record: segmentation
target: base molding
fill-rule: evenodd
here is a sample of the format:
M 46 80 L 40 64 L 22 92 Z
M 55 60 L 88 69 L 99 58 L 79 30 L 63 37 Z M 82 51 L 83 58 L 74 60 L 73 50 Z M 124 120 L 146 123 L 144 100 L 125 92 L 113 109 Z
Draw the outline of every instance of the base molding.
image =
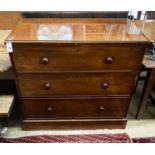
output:
M 23 130 L 49 130 L 56 129 L 61 130 L 78 129 L 124 129 L 126 127 L 127 119 L 73 119 L 75 120 L 71 119 L 73 120 L 23 120 Z

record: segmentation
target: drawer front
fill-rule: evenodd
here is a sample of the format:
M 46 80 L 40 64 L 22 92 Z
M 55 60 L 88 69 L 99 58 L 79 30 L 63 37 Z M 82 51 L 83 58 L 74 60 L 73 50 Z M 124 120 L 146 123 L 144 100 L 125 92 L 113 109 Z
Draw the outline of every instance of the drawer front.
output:
M 64 74 L 60 75 L 50 74 L 43 74 L 45 75 L 40 74 L 36 75 L 28 74 L 22 74 L 18 76 L 20 90 L 23 97 L 49 97 L 52 95 L 110 95 L 129 94 L 131 93 L 132 85 L 133 87 L 134 78 L 132 75 L 123 73 L 106 73 L 104 74 Z
M 50 119 L 51 118 L 86 118 L 84 117 L 93 118 L 97 117 L 100 118 L 122 118 L 126 116 L 127 111 L 129 102 L 129 98 L 105 98 L 103 99 L 35 99 L 23 100 L 22 105 L 23 112 L 25 118 L 42 118 L 40 119 L 46 118 Z
M 136 70 L 140 65 L 143 53 L 144 53 L 144 45 L 138 44 L 139 45 L 133 44 L 96 44 L 80 44 L 76 45 L 72 44 L 35 44 L 37 43 L 31 44 L 24 44 L 13 44 L 14 51 L 13 55 L 14 59 L 14 63 L 17 71 L 20 72 L 34 72 L 32 71 L 40 72 L 45 71 L 43 72 L 54 71 L 91 71 L 96 70 L 94 71 L 109 70 Z

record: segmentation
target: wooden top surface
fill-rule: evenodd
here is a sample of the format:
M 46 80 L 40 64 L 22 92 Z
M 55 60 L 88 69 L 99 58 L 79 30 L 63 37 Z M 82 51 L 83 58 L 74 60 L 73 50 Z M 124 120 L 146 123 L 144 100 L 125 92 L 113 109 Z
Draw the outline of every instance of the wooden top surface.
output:
M 41 41 L 41 42 L 45 41 L 52 42 L 133 42 L 139 42 L 148 41 L 148 40 L 133 23 L 134 22 L 129 22 L 125 19 L 113 19 L 91 18 L 80 18 L 76 19 L 72 18 L 68 19 L 69 18 L 61 19 L 57 18 L 49 19 L 47 18 L 43 19 L 39 18 L 41 19 L 21 19 L 17 24 L 13 31 L 9 36 L 6 41 L 19 42 L 36 42 Z
M 137 27 L 137 28 L 141 29 L 141 31 L 150 41 L 154 41 L 155 39 L 155 20 L 143 20 L 141 21 L 134 21 L 134 22 Z
M 14 96 L 12 95 L 0 95 L 0 117 L 9 117 L 13 104 L 14 100 Z

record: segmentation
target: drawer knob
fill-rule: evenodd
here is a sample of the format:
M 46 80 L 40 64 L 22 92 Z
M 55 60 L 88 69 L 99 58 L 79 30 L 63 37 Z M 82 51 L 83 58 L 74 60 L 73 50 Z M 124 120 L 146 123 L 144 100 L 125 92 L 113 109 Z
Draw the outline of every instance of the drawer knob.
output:
M 104 106 L 100 106 L 99 109 L 100 111 L 104 111 L 105 110 Z
M 51 84 L 50 83 L 46 83 L 45 85 L 45 89 L 50 89 L 51 88 Z
M 47 112 L 52 112 L 52 107 L 48 107 L 47 110 Z
M 45 58 L 41 58 L 43 59 L 41 60 L 43 64 L 48 64 L 48 60 L 49 61 L 47 57 L 43 57 Z
M 102 83 L 101 86 L 103 89 L 107 89 L 109 86 L 109 84 L 107 83 Z
M 105 63 L 108 64 L 112 64 L 114 60 L 113 59 L 112 57 L 108 57 L 105 59 Z

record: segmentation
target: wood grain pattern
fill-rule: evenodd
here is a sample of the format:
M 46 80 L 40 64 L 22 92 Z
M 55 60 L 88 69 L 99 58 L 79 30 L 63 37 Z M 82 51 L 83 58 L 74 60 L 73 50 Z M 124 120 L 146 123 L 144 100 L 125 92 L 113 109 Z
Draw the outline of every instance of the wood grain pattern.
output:
M 134 24 L 129 24 L 126 19 L 106 19 L 100 18 L 94 19 L 90 18 L 86 19 L 86 18 L 71 19 L 69 18 L 65 19 L 59 18 L 61 19 L 58 18 L 54 19 L 21 19 L 7 39 L 8 41 L 17 42 L 66 42 L 119 42 L 129 42 L 131 41 L 144 42 L 148 41 L 146 37 L 137 28 Z
M 115 94 L 122 95 L 131 94 L 131 89 L 135 81 L 134 77 L 132 75 L 125 73 L 117 73 L 109 74 L 111 73 L 99 74 L 83 74 L 85 75 L 78 73 L 80 74 L 76 74 L 50 75 L 52 74 L 40 75 L 41 74 L 35 75 L 23 74 L 18 77 L 19 81 L 19 85 L 21 92 L 22 97 L 48 97 L 52 95 L 117 95 Z M 101 86 L 105 83 L 109 84 L 107 88 L 103 88 L 103 86 Z M 46 88 L 46 83 L 50 84 L 50 88 Z
M 31 99 L 23 100 L 22 103 L 22 107 L 24 115 L 25 118 L 48 119 L 64 119 L 89 118 L 125 118 L 129 103 L 129 98 L 104 98 L 100 99 L 96 98 L 92 99 L 91 98 L 87 98 L 85 99 Z
M 126 124 L 126 116 L 129 104 L 136 80 L 136 76 L 139 71 L 144 53 L 149 44 L 148 40 L 134 24 L 122 19 L 91 19 L 24 19 L 20 21 L 7 39 L 13 42 L 13 48 L 14 52 L 10 54 L 14 70 L 16 74 L 16 82 L 20 97 L 24 115 L 23 128 L 27 130 L 33 129 L 43 129 L 86 128 L 90 129 L 97 128 L 124 128 Z M 61 28 L 66 29 L 69 39 L 64 35 L 58 33 Z M 43 28 L 45 28 L 47 33 L 42 34 Z M 55 33 L 50 31 L 55 30 Z
M 139 68 L 139 63 L 144 52 L 145 48 L 147 44 L 129 43 L 124 44 L 118 43 L 109 44 L 104 43 L 92 44 L 54 44 L 46 43 L 42 44 L 38 43 L 32 43 L 28 45 L 23 43 L 17 44 L 19 43 L 13 43 L 14 51 L 13 55 L 15 65 L 17 72 L 48 72 L 59 71 L 63 72 L 68 71 L 108 71 L 115 70 L 117 71 L 122 70 L 131 71 L 135 71 Z M 109 57 L 113 60 L 111 63 L 106 62 Z M 43 63 L 43 59 L 47 59 L 47 63 Z

